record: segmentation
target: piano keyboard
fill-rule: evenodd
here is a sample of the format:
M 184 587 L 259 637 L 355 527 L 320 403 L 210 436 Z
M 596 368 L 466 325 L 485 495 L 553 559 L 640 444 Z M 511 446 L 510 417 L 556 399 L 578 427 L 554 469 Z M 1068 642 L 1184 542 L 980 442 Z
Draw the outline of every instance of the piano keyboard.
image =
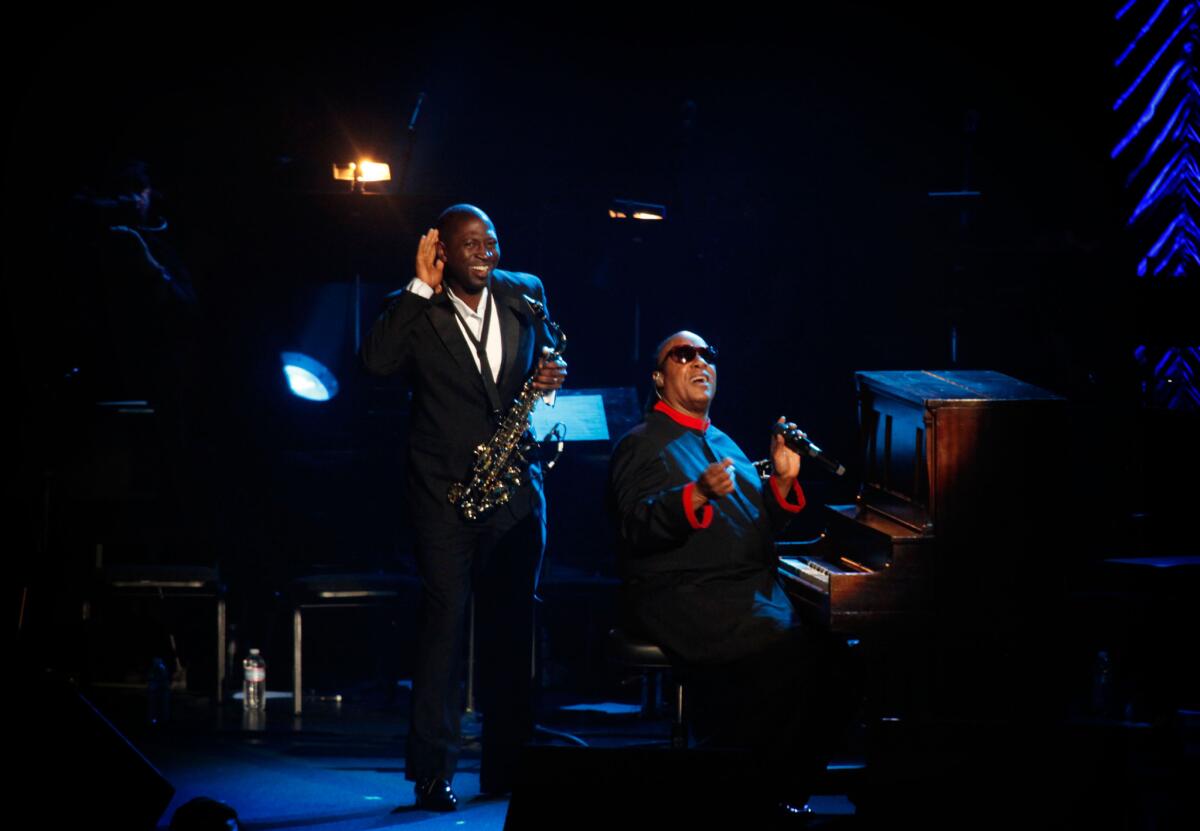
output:
M 807 583 L 827 587 L 830 581 L 830 575 L 852 573 L 826 561 L 813 559 L 806 557 L 784 556 L 779 558 L 780 569 Z

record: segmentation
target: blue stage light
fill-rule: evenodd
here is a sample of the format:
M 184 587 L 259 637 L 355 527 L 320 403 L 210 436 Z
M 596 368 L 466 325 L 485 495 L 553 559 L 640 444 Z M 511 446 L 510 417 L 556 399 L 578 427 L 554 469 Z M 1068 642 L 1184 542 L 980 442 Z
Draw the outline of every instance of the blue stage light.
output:
M 1110 154 L 1114 160 L 1135 143 L 1148 146 L 1141 159 L 1126 176 L 1125 187 L 1132 193 L 1143 190 L 1126 223 L 1137 230 L 1139 244 L 1146 247 L 1136 265 L 1136 274 L 1145 281 L 1193 281 L 1200 272 L 1200 224 L 1196 219 L 1200 206 L 1200 89 L 1196 82 L 1198 63 L 1193 31 L 1200 14 L 1200 4 L 1190 1 L 1175 3 L 1170 0 L 1128 0 L 1116 14 L 1118 21 L 1127 14 L 1146 15 L 1114 64 L 1137 74 L 1112 107 L 1117 112 L 1136 92 L 1149 97 L 1140 114 L 1125 116 L 1133 121 Z M 1193 342 L 1137 346 L 1133 356 L 1142 369 L 1145 399 L 1152 406 L 1200 412 L 1200 347 Z
M 323 364 L 311 357 L 298 352 L 281 352 L 280 356 L 283 364 L 283 372 L 287 380 L 290 391 L 298 397 L 313 401 L 328 401 L 338 394 L 338 383 L 335 377 Z

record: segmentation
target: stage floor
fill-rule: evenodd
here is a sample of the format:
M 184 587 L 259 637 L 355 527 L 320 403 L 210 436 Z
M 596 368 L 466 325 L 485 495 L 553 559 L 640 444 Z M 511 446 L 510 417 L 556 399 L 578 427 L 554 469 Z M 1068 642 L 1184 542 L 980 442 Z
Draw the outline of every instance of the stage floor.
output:
M 511 800 L 479 794 L 477 724 L 468 714 L 464 726 L 467 737 L 453 785 L 459 800 L 459 810 L 445 815 L 415 809 L 412 784 L 405 780 L 404 738 L 407 730 L 407 691 L 402 689 L 390 703 L 382 703 L 378 694 L 345 697 L 343 702 L 306 700 L 303 717 L 292 716 L 290 697 L 271 696 L 265 714 L 248 718 L 238 700 L 217 708 L 202 696 L 174 693 L 168 722 L 154 729 L 145 725 L 145 696 L 141 690 L 98 687 L 89 691 L 89 698 L 121 730 L 177 790 L 158 826 L 165 829 L 179 806 L 197 797 L 210 797 L 235 808 L 242 828 L 335 831 L 400 827 L 502 829 Z M 554 733 L 566 733 L 596 749 L 630 748 L 668 755 L 669 718 L 641 716 L 634 703 L 566 700 L 542 704 L 537 746 L 577 747 Z M 854 807 L 844 794 L 832 793 L 813 797 L 810 807 L 839 826 L 853 819 Z M 583 804 L 577 819 L 562 818 L 561 828 L 585 827 L 589 805 Z M 842 758 L 833 764 L 843 770 L 856 767 L 857 761 Z M 613 795 L 596 794 L 601 801 Z
M 290 697 L 272 697 L 262 718 L 247 718 L 237 700 L 216 708 L 202 696 L 175 692 L 166 724 L 148 727 L 144 689 L 94 686 L 86 696 L 148 759 L 177 791 L 157 825 L 166 829 L 177 807 L 199 796 L 219 800 L 237 810 L 241 828 L 340 831 L 402 827 L 502 829 L 511 813 L 517 828 L 774 828 L 747 809 L 728 809 L 746 778 L 737 760 L 704 750 L 670 751 L 668 717 L 643 718 L 633 703 L 544 698 L 539 709 L 540 732 L 529 786 L 519 785 L 512 799 L 479 795 L 477 721 L 466 718 L 467 738 L 454 782 L 460 810 L 446 815 L 415 810 L 412 785 L 404 779 L 408 697 L 403 687 L 385 701 L 378 690 L 346 694 L 342 701 L 306 700 L 304 716 L 293 717 Z M 816 815 L 808 826 L 830 829 L 874 829 L 902 824 L 920 828 L 1031 828 L 1066 823 L 1095 828 L 1183 828 L 1198 817 L 1194 784 L 1200 760 L 1196 718 L 1187 723 L 1071 722 L 1039 726 L 976 722 L 858 727 L 852 729 L 809 803 Z M 661 803 L 679 822 L 652 821 L 634 806 L 647 795 L 647 779 L 661 785 Z M 553 733 L 569 734 L 589 745 L 583 750 Z M 710 812 L 725 811 L 716 823 L 703 821 Z

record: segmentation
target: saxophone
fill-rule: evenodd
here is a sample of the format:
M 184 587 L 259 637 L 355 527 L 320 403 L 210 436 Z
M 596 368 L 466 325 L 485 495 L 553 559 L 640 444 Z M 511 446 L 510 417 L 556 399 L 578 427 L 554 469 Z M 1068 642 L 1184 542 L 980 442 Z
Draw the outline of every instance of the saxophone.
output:
M 469 479 L 451 485 L 447 493 L 448 501 L 455 506 L 463 518 L 470 521 L 481 519 L 495 509 L 505 504 L 523 483 L 523 476 L 529 464 L 523 453 L 532 443 L 522 445 L 522 441 L 530 430 L 530 414 L 542 393 L 534 387 L 536 366 L 489 440 L 475 447 L 475 459 Z M 523 295 L 538 321 L 544 322 L 554 335 L 555 347 L 543 349 L 543 356 L 550 360 L 556 359 L 565 351 L 566 337 L 556 323 L 548 319 L 543 304 L 527 295 Z

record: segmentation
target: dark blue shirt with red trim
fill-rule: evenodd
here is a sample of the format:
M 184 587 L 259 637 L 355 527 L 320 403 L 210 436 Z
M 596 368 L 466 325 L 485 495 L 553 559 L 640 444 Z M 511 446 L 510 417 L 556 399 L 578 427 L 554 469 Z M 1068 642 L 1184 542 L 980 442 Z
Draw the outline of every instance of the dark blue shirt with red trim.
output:
M 772 479 L 766 490 L 753 464 L 729 437 L 706 421 L 684 415 L 659 402 L 642 423 L 620 440 L 611 459 L 607 507 L 618 533 L 618 555 L 627 625 L 639 630 L 681 661 L 711 663 L 732 660 L 757 649 L 794 625 L 792 609 L 777 582 L 773 538 L 804 505 L 804 496 L 797 483 L 788 494 L 782 494 Z M 692 510 L 691 489 L 707 466 L 727 457 L 733 461 L 735 492 L 705 504 L 698 513 Z

